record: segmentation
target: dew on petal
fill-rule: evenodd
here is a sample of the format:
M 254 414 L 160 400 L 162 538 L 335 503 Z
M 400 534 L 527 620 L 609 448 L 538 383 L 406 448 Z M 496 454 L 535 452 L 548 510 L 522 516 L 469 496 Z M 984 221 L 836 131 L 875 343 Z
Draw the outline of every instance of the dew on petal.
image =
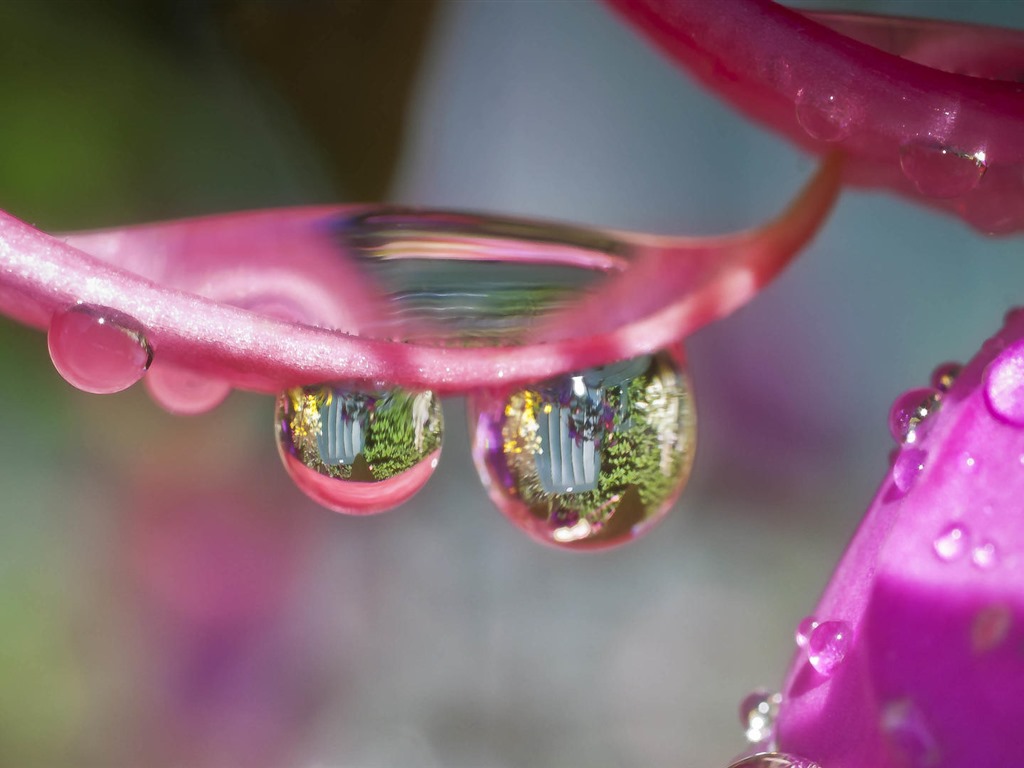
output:
M 190 370 L 171 365 L 162 365 L 158 363 L 148 373 L 144 382 L 146 388 L 153 400 L 169 412 L 180 415 L 193 415 L 208 412 L 220 404 L 227 397 L 231 390 L 231 386 L 222 380 L 208 377 Z
M 695 443 L 695 418 L 690 385 L 684 369 L 681 348 L 549 380 L 526 389 L 478 394 L 470 399 L 470 423 L 475 424 L 474 461 L 493 500 L 514 524 L 536 540 L 555 546 L 577 549 L 602 548 L 624 543 L 648 531 L 664 516 L 689 476 Z
M 853 628 L 845 621 L 826 621 L 819 624 L 810 634 L 806 648 L 808 661 L 819 674 L 826 677 L 832 676 L 844 660 L 851 647 Z
M 78 389 L 95 394 L 109 394 L 124 390 L 141 379 L 152 362 L 153 352 L 140 323 L 125 314 L 106 308 L 80 304 L 54 313 L 47 335 L 49 352 L 54 365 L 63 378 Z
M 741 702 L 739 711 L 740 723 L 744 728 L 747 741 L 752 744 L 763 744 L 771 740 L 774 734 L 774 725 L 782 699 L 781 693 L 773 693 L 763 690 L 755 690 L 746 696 Z
M 442 443 L 443 421 L 439 399 L 430 391 L 415 392 L 402 389 L 366 390 L 337 385 L 292 388 L 278 397 L 276 409 L 276 432 L 278 448 L 286 469 L 299 488 L 318 503 L 333 510 L 353 514 L 370 514 L 394 507 L 409 499 L 427 482 L 438 462 Z
M 795 103 L 796 117 L 801 126 L 812 138 L 827 142 L 837 142 L 850 135 L 853 115 L 849 104 L 842 97 L 835 94 L 804 88 L 798 92 Z
M 988 570 L 994 567 L 998 561 L 998 551 L 994 542 L 986 540 L 978 543 L 973 548 L 971 552 L 971 560 L 974 566 L 983 570 Z
M 999 355 L 986 369 L 984 380 L 984 393 L 986 401 L 994 416 L 1015 426 L 1024 426 L 1024 342 L 1017 342 L 1001 351 Z
M 966 474 L 972 474 L 976 472 L 978 467 L 978 462 L 974 455 L 968 452 L 964 452 L 960 458 L 960 467 L 962 472 Z
M 937 557 L 944 562 L 952 562 L 961 558 L 967 552 L 969 531 L 963 523 L 955 522 L 942 529 L 933 542 L 933 549 Z
M 945 199 L 963 196 L 976 187 L 987 169 L 985 151 L 965 152 L 938 143 L 926 137 L 914 139 L 900 146 L 900 166 L 905 176 L 914 183 L 920 193 L 933 198 Z
M 916 448 L 904 448 L 895 459 L 892 472 L 894 485 L 900 495 L 904 495 L 911 489 L 924 468 L 927 457 L 927 452 Z
M 807 616 L 799 622 L 795 631 L 795 641 L 798 648 L 806 648 L 810 636 L 813 631 L 819 624 L 816 618 L 812 616 Z
M 770 752 L 772 753 L 761 753 L 743 758 L 733 763 L 729 768 L 821 768 L 817 762 L 788 753 Z
M 931 375 L 931 386 L 941 395 L 949 391 L 962 371 L 962 365 L 955 362 L 948 362 L 940 365 L 935 368 Z
M 940 402 L 939 391 L 931 388 L 918 388 L 909 390 L 896 398 L 890 410 L 888 421 L 890 432 L 897 442 L 903 444 L 912 444 L 918 442 L 926 432 L 929 416 L 938 409 Z

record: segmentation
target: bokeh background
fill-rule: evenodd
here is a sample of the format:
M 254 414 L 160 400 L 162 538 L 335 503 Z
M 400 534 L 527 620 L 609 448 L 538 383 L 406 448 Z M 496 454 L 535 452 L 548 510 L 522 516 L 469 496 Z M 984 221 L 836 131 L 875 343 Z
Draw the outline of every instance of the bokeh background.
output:
M 885 196 L 850 192 L 811 249 L 757 301 L 688 341 L 700 421 L 698 457 L 690 487 L 667 522 L 647 539 L 611 553 L 583 556 L 539 548 L 493 510 L 472 469 L 462 402 L 446 401 L 448 433 L 442 465 L 427 488 L 404 508 L 372 519 L 348 519 L 317 508 L 294 490 L 276 461 L 269 398 L 237 392 L 216 412 L 193 418 L 166 416 L 138 390 L 103 398 L 74 391 L 51 369 L 43 334 L 0 321 L 0 765 L 307 768 L 723 767 L 743 746 L 736 705 L 751 688 L 777 685 L 792 650 L 792 628 L 810 609 L 886 468 L 888 406 L 900 390 L 924 384 L 935 363 L 969 357 L 1020 297 L 1024 268 L 1019 239 L 987 240 L 955 221 Z M 75 229 L 273 205 L 384 199 L 667 233 L 712 233 L 753 225 L 780 210 L 812 169 L 812 162 L 700 91 L 597 3 L 380 0 L 272 3 L 0 1 L 0 206 L 47 229 Z M 866 10 L 1024 26 L 1024 7 L 1009 2 L 909 1 L 844 3 Z

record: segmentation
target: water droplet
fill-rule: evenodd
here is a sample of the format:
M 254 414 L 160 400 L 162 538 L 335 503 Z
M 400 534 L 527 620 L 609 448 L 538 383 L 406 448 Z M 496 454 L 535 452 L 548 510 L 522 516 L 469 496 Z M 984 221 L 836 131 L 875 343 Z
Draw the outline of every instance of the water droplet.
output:
M 945 562 L 951 562 L 963 556 L 966 551 L 968 541 L 968 529 L 961 523 L 952 523 L 943 529 L 933 542 L 933 548 L 936 555 Z
M 48 333 L 48 347 L 53 364 L 64 379 L 80 390 L 98 394 L 109 394 L 124 390 L 142 378 L 152 361 L 153 353 L 141 325 L 131 317 L 111 309 L 79 304 L 53 314 Z
M 929 138 L 917 138 L 900 147 L 900 164 L 905 176 L 914 183 L 919 192 L 930 197 L 946 199 L 960 197 L 976 187 L 987 169 L 985 151 L 965 152 L 940 144 Z
M 924 468 L 927 455 L 926 451 L 916 448 L 906 448 L 899 453 L 894 462 L 892 472 L 894 485 L 901 495 L 905 495 L 911 489 Z
M 939 393 L 935 389 L 927 388 L 920 388 L 907 391 L 896 398 L 890 410 L 888 422 L 890 433 L 897 442 L 905 444 L 915 444 L 926 434 L 929 416 L 938 409 L 940 401 Z
M 755 690 L 743 699 L 740 705 L 740 723 L 744 727 L 747 740 L 753 744 L 762 744 L 769 741 L 773 737 L 774 725 L 782 699 L 781 693 L 770 693 L 764 690 Z
M 853 118 L 852 110 L 848 102 L 838 95 L 805 88 L 799 91 L 795 101 L 796 117 L 801 126 L 811 137 L 822 141 L 833 142 L 839 141 L 850 135 Z
M 996 545 L 991 541 L 984 541 L 979 543 L 972 549 L 971 556 L 972 563 L 977 567 L 981 569 L 986 570 L 993 568 L 997 563 L 998 557 L 998 551 Z
M 931 378 L 931 386 L 941 395 L 949 391 L 962 371 L 962 367 L 959 363 L 951 362 L 947 362 L 936 367 L 932 373 Z
M 752 755 L 741 759 L 733 763 L 729 768 L 821 768 L 816 762 L 787 753 L 772 752 Z
M 812 616 L 807 616 L 799 622 L 795 631 L 795 642 L 800 649 L 806 648 L 810 636 L 813 631 L 820 623 Z
M 962 472 L 966 474 L 972 474 L 976 472 L 978 467 L 977 461 L 972 454 L 968 452 L 964 452 L 961 456 L 960 461 L 960 467 Z
M 1020 341 L 1004 349 L 986 369 L 984 376 L 984 392 L 987 403 L 993 415 L 1003 421 L 1016 426 L 1024 426 L 1024 341 Z
M 819 624 L 810 634 L 806 649 L 808 661 L 815 670 L 823 676 L 827 677 L 831 676 L 844 660 L 851 647 L 853 631 L 851 626 L 845 621 L 826 621 Z
M 971 645 L 975 653 L 986 653 L 993 650 L 1002 644 L 1006 639 L 1012 624 L 1013 615 L 1011 609 L 1007 605 L 995 604 L 981 609 L 976 615 L 971 626 Z
M 171 413 L 183 415 L 193 415 L 210 411 L 222 402 L 231 391 L 230 385 L 222 380 L 210 378 L 199 373 L 176 366 L 157 363 L 149 372 L 144 381 L 147 390 L 154 401 Z
M 937 765 L 940 757 L 939 747 L 919 708 L 908 698 L 885 703 L 881 713 L 881 727 L 889 744 L 900 757 L 899 764 L 912 768 L 923 768 Z
M 410 498 L 426 483 L 436 466 L 441 448 L 443 424 L 440 402 L 431 391 L 414 392 L 401 389 L 365 390 L 337 384 L 295 388 L 278 396 L 276 410 L 276 432 L 278 448 L 286 469 L 299 488 L 320 504 L 337 511 L 355 514 L 370 514 L 394 507 Z
M 646 532 L 664 516 L 689 476 L 695 442 L 695 418 L 690 385 L 684 370 L 682 349 L 676 349 L 566 376 L 510 392 L 481 394 L 470 399 L 470 422 L 475 424 L 474 461 L 491 497 L 509 519 L 534 539 L 551 545 L 577 549 L 606 547 L 624 543 Z

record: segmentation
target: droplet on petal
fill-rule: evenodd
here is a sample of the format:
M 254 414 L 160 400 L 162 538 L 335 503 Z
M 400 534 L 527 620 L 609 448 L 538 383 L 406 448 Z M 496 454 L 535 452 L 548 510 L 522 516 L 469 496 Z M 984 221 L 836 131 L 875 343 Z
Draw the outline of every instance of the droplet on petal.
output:
M 912 444 L 918 442 L 925 434 L 929 416 L 939 408 L 940 396 L 937 390 L 929 388 L 910 389 L 896 398 L 890 410 L 888 421 L 890 432 L 897 442 L 903 444 Z
M 795 103 L 796 117 L 803 129 L 813 138 L 828 142 L 838 142 L 851 134 L 853 112 L 845 99 L 836 94 L 818 91 L 805 87 L 798 92 Z
M 915 448 L 906 448 L 899 453 L 894 462 L 892 472 L 894 484 L 900 495 L 905 495 L 913 486 L 924 467 L 928 452 Z
M 819 624 L 810 634 L 806 649 L 808 661 L 815 670 L 823 676 L 828 677 L 834 674 L 845 658 L 851 647 L 852 637 L 852 627 L 845 621 L 826 621 Z
M 795 642 L 799 648 L 806 648 L 810 636 L 813 631 L 820 623 L 812 616 L 807 616 L 799 622 L 795 631 Z
M 276 432 L 278 448 L 286 469 L 299 488 L 320 504 L 336 511 L 353 514 L 371 514 L 397 506 L 411 497 L 427 482 L 438 462 L 442 443 L 443 422 L 440 401 L 431 391 L 416 392 L 400 389 L 373 391 L 337 385 L 292 388 L 278 397 L 276 411 Z
M 997 358 L 990 363 L 985 372 L 984 391 L 986 401 L 994 416 L 1005 422 L 1018 426 L 1024 426 L 1024 342 L 1017 342 L 1001 351 Z
M 744 727 L 747 740 L 752 744 L 763 744 L 771 739 L 774 734 L 774 725 L 782 699 L 781 693 L 770 693 L 764 690 L 756 690 L 745 697 L 741 703 L 739 712 L 741 725 Z
M 774 752 L 770 753 L 762 753 L 746 757 L 732 764 L 729 768 L 821 768 L 818 763 L 792 754 Z
M 695 442 L 695 418 L 690 385 L 684 369 L 682 349 L 650 355 L 546 381 L 528 388 L 474 396 L 470 401 L 471 423 L 475 423 L 474 460 L 491 497 L 509 519 L 534 539 L 555 546 L 580 549 L 608 547 L 627 542 L 651 529 L 665 514 L 689 477 Z
M 211 378 L 190 370 L 171 365 L 162 365 L 158 363 L 149 372 L 144 381 L 146 388 L 153 400 L 166 410 L 172 413 L 182 415 L 193 415 L 208 412 L 221 403 L 230 394 L 231 386 L 220 379 Z
M 943 145 L 926 137 L 914 139 L 900 146 L 900 165 L 905 176 L 912 181 L 921 193 L 930 197 L 944 199 L 960 197 L 976 187 L 987 169 L 985 151 L 965 152 Z
M 944 394 L 951 389 L 962 369 L 962 365 L 955 362 L 948 362 L 940 365 L 935 368 L 931 375 L 931 385 L 940 395 Z
M 153 352 L 141 324 L 129 316 L 111 309 L 83 304 L 79 304 L 53 314 L 48 332 L 48 347 L 53 364 L 64 379 L 80 390 L 98 394 L 109 394 L 124 390 L 141 379 L 152 362 Z
M 955 522 L 942 529 L 933 542 L 933 548 L 936 555 L 944 562 L 952 562 L 963 556 L 967 550 L 968 540 L 968 529 L 961 523 Z
M 972 564 L 980 569 L 985 570 L 991 569 L 997 564 L 998 558 L 998 551 L 994 542 L 990 541 L 981 541 L 972 549 L 971 556 Z

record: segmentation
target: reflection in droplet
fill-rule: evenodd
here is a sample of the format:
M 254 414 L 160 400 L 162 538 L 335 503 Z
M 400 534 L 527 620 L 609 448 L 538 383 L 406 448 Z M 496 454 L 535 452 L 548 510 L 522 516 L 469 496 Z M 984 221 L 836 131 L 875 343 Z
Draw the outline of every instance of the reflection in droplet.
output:
M 795 642 L 799 648 L 806 648 L 810 636 L 813 631 L 820 623 L 812 616 L 807 616 L 800 621 L 795 631 Z
M 925 434 L 929 423 L 928 418 L 939 408 L 940 396 L 936 390 L 929 388 L 920 388 L 907 391 L 896 398 L 890 410 L 888 422 L 890 433 L 897 442 L 903 444 L 912 444 L 918 442 Z
M 973 548 L 971 552 L 971 559 L 973 564 L 984 571 L 992 568 L 997 564 L 998 556 L 998 551 L 994 542 L 986 540 L 978 543 Z
M 945 562 L 951 562 L 957 560 L 965 554 L 968 543 L 968 529 L 961 523 L 955 522 L 942 529 L 933 542 L 933 548 L 936 555 Z
M 901 495 L 906 494 L 911 489 L 924 468 L 927 455 L 926 451 L 916 448 L 906 448 L 899 453 L 894 462 L 892 472 L 894 485 Z
M 900 149 L 900 164 L 904 174 L 922 194 L 935 198 L 945 199 L 959 197 L 969 192 L 978 185 L 987 168 L 985 152 L 980 150 L 975 152 L 965 152 L 940 144 L 929 138 L 918 138 L 903 144 Z
M 962 370 L 961 364 L 953 362 L 948 362 L 940 365 L 935 368 L 931 375 L 931 386 L 941 395 L 949 391 Z
M 470 400 L 471 423 L 475 423 L 474 460 L 492 499 L 513 523 L 542 543 L 577 549 L 608 547 L 631 540 L 645 532 L 664 516 L 689 475 L 694 450 L 695 420 L 691 391 L 680 348 L 554 379 L 520 390 L 478 395 Z
M 131 317 L 107 308 L 79 304 L 53 314 L 48 332 L 48 347 L 53 364 L 64 379 L 80 390 L 98 394 L 108 394 L 122 391 L 141 379 L 152 362 L 153 352 L 141 325 Z
M 355 514 L 370 514 L 394 507 L 408 499 L 426 483 L 437 464 L 441 448 L 443 424 L 440 402 L 431 391 L 413 392 L 401 389 L 370 391 L 338 385 L 292 388 L 278 397 L 276 411 L 276 432 L 278 448 L 286 469 L 299 488 L 320 504 L 337 511 Z
M 821 768 L 818 763 L 792 754 L 772 752 L 773 753 L 762 753 L 746 757 L 732 764 L 729 768 Z
M 199 373 L 172 365 L 162 365 L 158 363 L 148 373 L 144 382 L 146 388 L 153 400 L 166 410 L 172 413 L 182 415 L 193 415 L 208 412 L 221 403 L 231 391 L 230 385 L 222 380 L 210 378 Z
M 805 88 L 798 92 L 795 102 L 796 116 L 799 123 L 811 137 L 822 141 L 833 142 L 841 140 L 850 135 L 852 120 L 852 111 L 846 100 L 836 94 Z
M 993 415 L 1003 421 L 1016 426 L 1024 426 L 1024 340 L 1015 343 L 1001 351 L 997 358 L 987 367 L 984 378 L 984 393 L 986 401 Z
M 830 677 L 843 662 L 851 647 L 853 631 L 851 625 L 843 621 L 826 621 L 819 624 L 810 634 L 806 649 L 808 661 L 815 670 L 823 676 Z
M 772 739 L 774 732 L 774 725 L 782 700 L 781 693 L 770 693 L 764 690 L 755 690 L 749 694 L 742 700 L 739 711 L 740 723 L 744 728 L 747 741 L 752 744 L 764 744 Z

